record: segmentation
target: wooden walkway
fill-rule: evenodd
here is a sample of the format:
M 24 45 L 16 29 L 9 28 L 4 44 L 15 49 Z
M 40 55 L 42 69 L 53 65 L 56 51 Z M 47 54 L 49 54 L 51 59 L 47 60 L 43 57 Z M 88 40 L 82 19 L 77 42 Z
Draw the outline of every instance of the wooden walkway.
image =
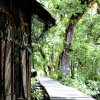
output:
M 60 83 L 59 82 L 43 76 L 38 76 L 37 79 L 39 79 L 40 83 L 44 86 L 50 97 L 50 100 L 96 100 L 91 97 L 79 91 L 78 90 L 71 87 L 65 86 Z

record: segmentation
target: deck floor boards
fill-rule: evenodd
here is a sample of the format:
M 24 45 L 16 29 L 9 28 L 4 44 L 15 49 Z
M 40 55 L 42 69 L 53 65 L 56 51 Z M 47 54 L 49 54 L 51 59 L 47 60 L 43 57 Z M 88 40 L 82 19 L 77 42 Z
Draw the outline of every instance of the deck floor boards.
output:
M 65 86 L 60 83 L 59 82 L 44 76 L 38 76 L 37 79 L 39 79 L 40 83 L 44 86 L 50 97 L 50 100 L 96 100 L 90 96 L 87 95 L 83 93 L 78 90 L 71 87 Z

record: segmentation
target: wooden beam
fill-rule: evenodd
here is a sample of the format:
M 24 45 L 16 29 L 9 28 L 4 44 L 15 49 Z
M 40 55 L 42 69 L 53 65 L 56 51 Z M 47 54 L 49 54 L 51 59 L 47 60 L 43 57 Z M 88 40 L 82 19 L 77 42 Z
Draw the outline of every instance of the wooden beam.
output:
M 0 38 L 0 100 L 2 100 L 2 38 Z

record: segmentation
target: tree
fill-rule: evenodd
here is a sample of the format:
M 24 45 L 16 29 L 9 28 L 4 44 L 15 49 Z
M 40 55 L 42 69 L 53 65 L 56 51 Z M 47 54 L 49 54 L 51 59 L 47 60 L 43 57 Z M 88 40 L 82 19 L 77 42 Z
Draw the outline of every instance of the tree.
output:
M 53 15 L 56 20 L 56 26 L 52 28 L 43 36 L 44 40 L 39 43 L 40 46 L 46 58 L 46 62 L 45 67 L 47 68 L 48 64 L 49 65 L 51 70 L 53 69 L 55 70 L 51 73 L 55 76 L 55 72 L 57 77 L 59 76 L 59 70 L 63 71 L 63 74 L 61 74 L 62 82 L 64 77 L 65 79 L 67 74 L 67 81 L 70 75 L 71 78 L 70 81 L 75 80 L 75 82 L 70 82 L 66 85 L 73 85 L 78 88 L 78 85 L 79 83 L 80 87 L 81 87 L 81 82 L 83 87 L 85 87 L 84 84 L 91 90 L 88 86 L 90 83 L 96 81 L 94 82 L 98 82 L 98 80 L 100 80 L 98 77 L 97 71 L 99 67 L 99 59 L 100 59 L 99 55 L 100 51 L 99 53 L 100 46 L 99 48 L 100 38 L 100 26 L 99 28 L 100 21 L 100 17 L 99 13 L 100 9 L 100 1 L 98 0 L 62 0 L 47 0 L 49 1 L 41 0 L 37 0 L 39 1 L 43 4 L 48 11 Z M 51 58 L 55 58 L 52 60 L 53 62 L 52 64 L 51 59 Z M 80 82 L 76 84 L 73 83 L 78 82 Z M 83 91 L 82 88 L 79 88 L 80 89 Z M 90 81 L 88 80 L 91 80 L 91 82 Z M 67 83 L 66 81 L 65 84 Z M 86 84 L 89 83 L 88 85 Z

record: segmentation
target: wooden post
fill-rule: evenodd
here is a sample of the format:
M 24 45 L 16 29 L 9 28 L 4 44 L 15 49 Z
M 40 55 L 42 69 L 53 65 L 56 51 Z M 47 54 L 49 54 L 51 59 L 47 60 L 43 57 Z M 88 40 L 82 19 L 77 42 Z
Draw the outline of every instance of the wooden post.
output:
M 31 56 L 28 51 L 28 97 L 31 97 Z M 31 37 L 31 16 L 27 18 L 29 18 L 28 21 L 29 21 L 28 24 L 29 22 L 28 31 L 29 35 L 28 39 L 28 43 L 31 48 L 31 42 L 32 44 Z M 28 98 L 28 100 L 29 100 L 29 99 Z
M 13 97 L 14 93 L 14 59 L 13 54 L 14 56 L 14 41 L 12 41 L 11 44 L 11 100 L 14 100 L 14 95 Z M 11 28 L 13 29 L 12 32 L 12 40 L 14 40 L 14 26 Z M 12 22 L 12 24 L 13 24 L 13 23 Z
M 5 87 L 5 69 L 6 59 L 6 55 L 7 43 L 7 39 L 5 37 L 5 44 L 4 51 L 4 55 L 3 68 L 3 100 L 6 100 Z
M 2 38 L 0 38 L 0 100 L 2 100 Z

